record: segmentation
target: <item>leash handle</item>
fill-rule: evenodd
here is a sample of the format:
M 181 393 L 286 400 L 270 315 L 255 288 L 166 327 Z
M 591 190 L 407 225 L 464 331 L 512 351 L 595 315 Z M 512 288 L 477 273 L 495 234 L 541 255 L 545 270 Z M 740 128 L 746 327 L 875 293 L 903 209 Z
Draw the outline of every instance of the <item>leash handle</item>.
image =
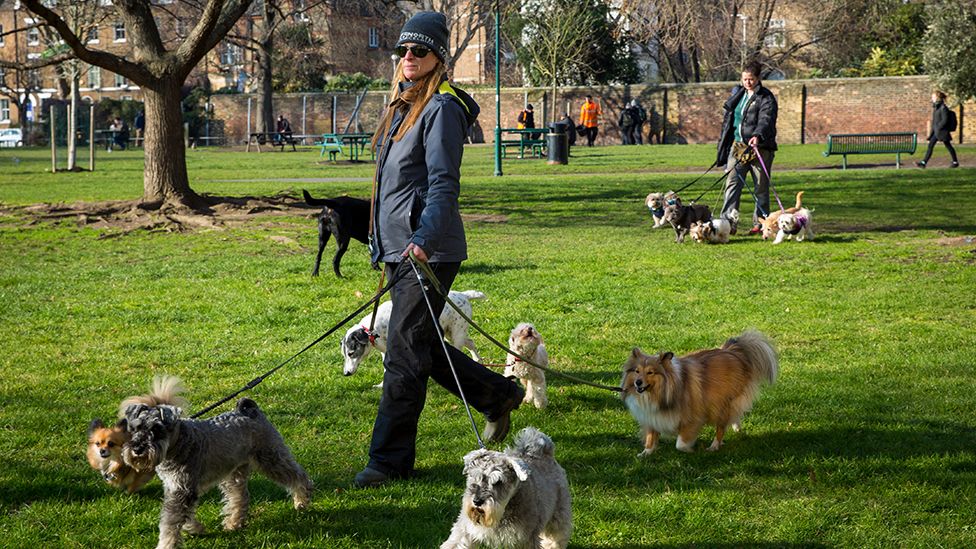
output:
M 779 196 L 774 187 L 771 180 L 771 176 L 769 171 L 766 166 L 758 148 L 756 144 L 752 145 L 752 146 L 763 170 L 767 178 L 767 182 L 770 188 L 772 189 L 777 202 L 781 210 L 785 210 Z
M 443 332 L 440 326 L 438 316 L 434 312 L 430 299 L 427 293 L 427 288 L 423 277 L 417 268 L 417 264 L 426 265 L 419 261 L 412 250 L 409 251 L 409 261 L 415 275 L 416 276 L 429 311 L 431 315 L 431 319 L 442 346 L 444 352 L 469 419 L 478 444 L 480 448 L 484 449 L 485 445 L 478 430 L 477 425 L 472 414 L 454 365 L 449 352 L 445 341 Z M 435 281 L 437 280 L 427 266 L 428 279 Z M 446 302 L 451 300 L 445 298 Z
M 569 374 L 561 372 L 542 366 L 519 354 L 513 351 L 490 335 L 469 317 L 450 299 L 434 276 L 428 265 L 417 260 L 416 262 L 421 270 L 432 280 L 432 285 L 437 292 L 444 298 L 445 302 L 453 308 L 469 325 L 473 327 L 495 345 L 503 350 L 508 354 L 513 356 L 534 367 L 543 371 L 572 381 L 581 384 L 597 388 L 618 392 L 622 392 L 623 388 L 594 383 Z M 411 258 L 414 258 L 411 252 Z

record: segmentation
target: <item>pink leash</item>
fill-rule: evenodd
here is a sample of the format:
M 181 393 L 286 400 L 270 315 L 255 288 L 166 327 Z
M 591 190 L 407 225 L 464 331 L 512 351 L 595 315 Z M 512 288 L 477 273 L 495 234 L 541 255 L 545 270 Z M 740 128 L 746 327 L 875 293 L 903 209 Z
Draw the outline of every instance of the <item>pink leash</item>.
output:
M 781 210 L 786 211 L 771 181 L 771 177 L 769 172 L 767 168 L 761 155 L 757 145 L 752 145 L 754 151 L 767 178 L 768 183 L 770 188 L 772 189 L 777 202 Z

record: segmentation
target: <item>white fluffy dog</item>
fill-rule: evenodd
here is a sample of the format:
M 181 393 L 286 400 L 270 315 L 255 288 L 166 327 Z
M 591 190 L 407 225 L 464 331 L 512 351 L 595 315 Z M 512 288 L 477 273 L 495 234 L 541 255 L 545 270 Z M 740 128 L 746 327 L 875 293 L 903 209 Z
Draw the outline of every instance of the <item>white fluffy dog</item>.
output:
M 547 404 L 547 396 L 545 375 L 544 371 L 522 361 L 508 353 L 504 377 L 514 376 L 518 378 L 526 388 L 525 396 L 523 402 L 532 404 L 539 409 L 545 408 Z M 548 367 L 548 355 L 541 336 L 531 323 L 521 323 L 512 330 L 509 339 L 509 349 L 539 365 Z
M 785 239 L 790 239 L 794 237 L 797 243 L 807 239 L 813 240 L 815 236 L 813 231 L 812 212 L 806 208 L 801 208 L 793 213 L 783 213 L 777 221 L 779 230 L 778 231 L 773 244 L 779 244 Z
M 653 228 L 658 228 L 665 225 L 664 217 L 665 197 L 664 193 L 659 192 L 655 192 L 647 195 L 645 200 L 645 204 L 650 212 L 654 220 Z
M 380 305 L 377 310 L 372 332 L 368 331 L 372 316 L 371 312 L 361 319 L 360 323 L 350 328 L 341 341 L 341 350 L 344 361 L 343 374 L 347 376 L 354 374 L 363 360 L 367 357 L 374 348 L 385 355 L 392 303 L 388 301 Z M 467 323 L 450 305 L 446 304 L 439 318 L 439 322 L 446 339 L 457 348 L 467 348 L 475 361 L 481 362 L 474 343 L 469 336 Z M 448 296 L 469 318 L 473 315 L 471 301 L 485 298 L 484 293 L 477 291 L 451 291 Z
M 693 226 L 690 232 L 693 238 L 697 242 L 706 242 L 715 244 L 720 243 L 728 243 L 730 238 L 731 230 L 731 224 L 727 219 L 721 218 L 714 218 L 709 221 L 699 223 Z
M 572 529 L 571 495 L 565 471 L 555 460 L 553 442 L 548 436 L 532 427 L 527 427 L 518 434 L 514 447 L 501 452 L 484 449 L 475 450 L 464 457 L 466 481 L 461 510 L 448 539 L 441 545 L 441 549 L 464 549 L 480 547 L 563 549 L 568 545 Z

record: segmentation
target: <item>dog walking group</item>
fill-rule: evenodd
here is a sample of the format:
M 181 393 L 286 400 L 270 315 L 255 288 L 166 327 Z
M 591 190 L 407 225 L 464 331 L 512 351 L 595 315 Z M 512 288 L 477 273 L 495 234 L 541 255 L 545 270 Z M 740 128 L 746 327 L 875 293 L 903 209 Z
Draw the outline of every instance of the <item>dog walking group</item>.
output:
M 209 419 L 196 418 L 255 385 L 356 316 L 388 290 L 392 298 L 347 331 L 340 344 L 344 375 L 352 375 L 372 348 L 384 354 L 382 390 L 366 464 L 352 482 L 358 488 L 376 487 L 413 476 L 419 418 L 425 403 L 428 380 L 434 380 L 463 401 L 479 447 L 463 456 L 464 485 L 460 512 L 441 548 L 496 547 L 566 548 L 574 525 L 567 471 L 556 461 L 554 439 L 534 427 L 523 428 L 504 451 L 488 450 L 483 442 L 503 444 L 511 427 L 511 413 L 524 402 L 542 409 L 549 404 L 546 379 L 549 353 L 535 324 L 519 323 L 510 333 L 504 374 L 483 366 L 468 332 L 473 302 L 486 297 L 478 291 L 451 292 L 451 286 L 468 251 L 458 206 L 461 155 L 467 131 L 480 109 L 470 96 L 447 81 L 445 62 L 449 59 L 447 19 L 440 13 L 421 12 L 406 22 L 395 47 L 399 59 L 390 103 L 373 138 L 378 163 L 370 201 L 348 198 L 316 199 L 305 193 L 307 203 L 324 207 L 319 217 L 319 248 L 313 273 L 317 275 L 325 242 L 334 234 L 338 247 L 332 269 L 340 276 L 339 263 L 352 237 L 369 245 L 373 266 L 383 265 L 386 282 L 371 300 L 310 345 L 229 397 L 189 417 L 181 383 L 174 377 L 157 378 L 148 394 L 127 398 L 120 404 L 118 421 L 111 427 L 95 419 L 88 429 L 87 461 L 110 485 L 132 493 L 158 475 L 163 484 L 158 549 L 178 547 L 183 533 L 198 534 L 205 530 L 195 513 L 201 496 L 215 486 L 223 493 L 223 527 L 231 531 L 245 526 L 249 505 L 248 478 L 256 470 L 288 491 L 296 510 L 309 507 L 314 484 L 270 420 L 252 399 L 240 398 L 233 410 Z M 671 351 L 650 356 L 635 347 L 623 364 L 620 386 L 602 386 L 561 373 L 573 380 L 616 392 L 641 428 L 642 457 L 656 450 L 661 436 L 675 436 L 677 450 L 692 452 L 701 430 L 708 424 L 717 431 L 708 451 L 721 448 L 727 428 L 738 429 L 763 384 L 775 381 L 780 366 L 773 346 L 760 332 L 748 331 L 719 347 L 677 357 Z M 756 108 L 769 105 L 754 83 L 733 117 L 742 128 Z M 693 208 L 677 214 L 679 227 L 703 218 Z M 480 434 L 470 408 L 484 414 L 485 428 Z

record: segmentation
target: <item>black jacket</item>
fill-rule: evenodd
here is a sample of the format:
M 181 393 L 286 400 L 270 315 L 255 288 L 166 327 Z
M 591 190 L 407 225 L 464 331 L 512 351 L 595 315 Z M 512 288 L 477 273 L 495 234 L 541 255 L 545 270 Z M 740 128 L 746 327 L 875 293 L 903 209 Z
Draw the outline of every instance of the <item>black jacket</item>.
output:
M 933 105 L 933 112 L 931 122 L 931 130 L 927 140 L 935 139 L 939 141 L 947 141 L 951 140 L 951 133 L 948 129 L 949 110 L 944 101 L 939 101 Z
M 778 106 L 775 96 L 766 88 L 760 85 L 745 108 L 741 125 L 742 142 L 748 142 L 751 137 L 755 136 L 759 138 L 759 149 L 777 151 L 776 136 L 776 127 L 778 111 Z M 735 134 L 733 126 L 734 118 L 734 111 L 746 91 L 743 86 L 737 85 L 732 91 L 731 95 L 723 106 L 724 114 L 722 129 L 718 142 L 717 158 L 716 164 L 723 167 L 727 162 L 729 153 Z

